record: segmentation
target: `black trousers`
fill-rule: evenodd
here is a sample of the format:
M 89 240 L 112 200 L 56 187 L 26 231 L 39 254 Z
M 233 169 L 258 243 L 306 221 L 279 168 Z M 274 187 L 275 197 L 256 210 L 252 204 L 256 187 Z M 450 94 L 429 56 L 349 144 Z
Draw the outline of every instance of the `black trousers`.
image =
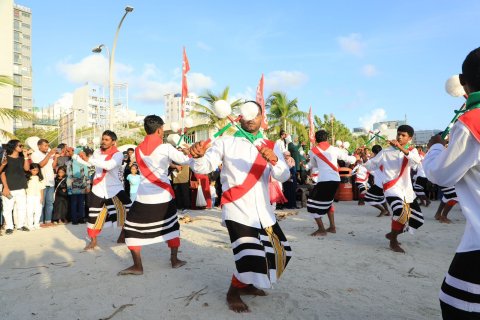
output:
M 190 192 L 189 183 L 180 183 L 178 184 L 173 184 L 173 188 L 175 195 L 176 204 L 177 208 L 181 210 L 184 209 L 191 209 Z

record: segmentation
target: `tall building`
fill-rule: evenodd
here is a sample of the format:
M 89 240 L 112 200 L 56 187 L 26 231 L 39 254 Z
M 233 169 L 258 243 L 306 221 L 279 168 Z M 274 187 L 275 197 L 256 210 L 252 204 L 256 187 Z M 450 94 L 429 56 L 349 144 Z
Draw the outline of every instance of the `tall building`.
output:
M 0 3 L 0 68 L 0 75 L 13 78 L 13 46 L 14 42 L 13 25 L 13 0 L 2 0 Z M 8 109 L 13 109 L 13 87 L 8 85 L 0 86 L 0 107 Z M 0 127 L 8 132 L 13 132 L 13 121 L 8 119 L 0 119 Z M 0 142 L 4 143 L 10 139 L 0 134 Z
M 443 131 L 436 129 L 432 129 L 434 130 L 421 130 L 415 131 L 414 135 L 413 142 L 416 145 L 422 146 L 426 146 L 428 143 L 431 137 Z
M 387 136 L 387 139 L 392 140 L 392 139 L 396 139 L 397 129 L 400 125 L 402 125 L 407 124 L 406 120 L 396 120 L 392 121 L 388 121 L 378 122 L 373 124 L 373 130 L 380 130 L 380 135 L 385 136 Z
M 31 43 L 32 27 L 31 29 L 32 16 L 31 9 L 17 4 L 13 4 L 13 63 L 13 79 L 19 86 L 13 88 L 13 108 L 19 110 L 32 113 L 33 109 L 33 104 L 32 81 Z M 16 119 L 13 124 L 13 129 L 31 127 L 31 121 L 27 121 Z

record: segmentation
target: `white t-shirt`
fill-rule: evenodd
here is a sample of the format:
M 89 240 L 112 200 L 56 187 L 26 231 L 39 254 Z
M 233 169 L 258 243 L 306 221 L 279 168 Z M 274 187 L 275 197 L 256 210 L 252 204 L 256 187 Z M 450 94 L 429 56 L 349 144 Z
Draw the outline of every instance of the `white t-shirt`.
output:
M 43 183 L 44 183 L 46 187 L 54 187 L 55 185 L 55 176 L 53 166 L 54 156 L 51 156 L 47 163 L 44 167 L 41 168 L 42 174 L 44 178 Z M 34 152 L 33 152 L 31 156 L 32 162 L 35 163 L 39 163 L 43 161 L 48 154 L 49 153 L 44 153 L 38 150 Z

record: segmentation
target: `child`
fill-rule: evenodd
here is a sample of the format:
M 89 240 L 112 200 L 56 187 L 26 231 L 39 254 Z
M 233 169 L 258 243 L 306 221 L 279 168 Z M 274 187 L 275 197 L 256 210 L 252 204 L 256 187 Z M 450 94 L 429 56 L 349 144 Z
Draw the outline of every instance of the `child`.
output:
M 212 208 L 216 206 L 216 197 L 217 197 L 215 185 L 215 181 L 211 181 L 210 184 L 210 192 L 211 196 Z
M 53 219 L 55 224 L 66 223 L 66 216 L 68 212 L 68 198 L 66 178 L 66 166 L 62 166 L 58 168 L 57 175 L 55 179 L 54 207 L 54 212 Z
M 129 180 L 130 188 L 130 199 L 132 202 L 135 201 L 138 188 L 138 187 L 140 183 L 140 176 L 138 173 L 138 167 L 135 163 L 130 167 L 131 172 L 127 177 L 128 182 Z
M 44 201 L 44 192 L 45 186 L 43 181 L 43 177 L 39 163 L 32 163 L 30 166 L 30 170 L 27 174 L 28 186 L 26 190 L 27 214 L 27 225 L 30 230 L 40 229 L 40 220 L 42 213 L 42 209 Z

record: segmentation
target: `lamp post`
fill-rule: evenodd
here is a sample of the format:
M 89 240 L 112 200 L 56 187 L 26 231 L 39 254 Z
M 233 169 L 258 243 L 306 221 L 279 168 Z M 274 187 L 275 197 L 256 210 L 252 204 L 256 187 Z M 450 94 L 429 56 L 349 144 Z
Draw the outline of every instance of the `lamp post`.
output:
M 113 131 L 113 118 L 114 100 L 113 102 L 114 96 L 113 92 L 114 90 L 114 83 L 113 79 L 114 69 L 114 59 L 116 46 L 119 33 L 121 27 L 124 20 L 128 13 L 133 11 L 135 9 L 130 6 L 125 6 L 125 12 L 119 23 L 116 31 L 112 48 L 111 52 L 108 54 L 109 58 L 109 129 Z M 102 51 L 102 47 L 108 48 L 103 44 L 98 46 L 91 51 L 98 53 Z

